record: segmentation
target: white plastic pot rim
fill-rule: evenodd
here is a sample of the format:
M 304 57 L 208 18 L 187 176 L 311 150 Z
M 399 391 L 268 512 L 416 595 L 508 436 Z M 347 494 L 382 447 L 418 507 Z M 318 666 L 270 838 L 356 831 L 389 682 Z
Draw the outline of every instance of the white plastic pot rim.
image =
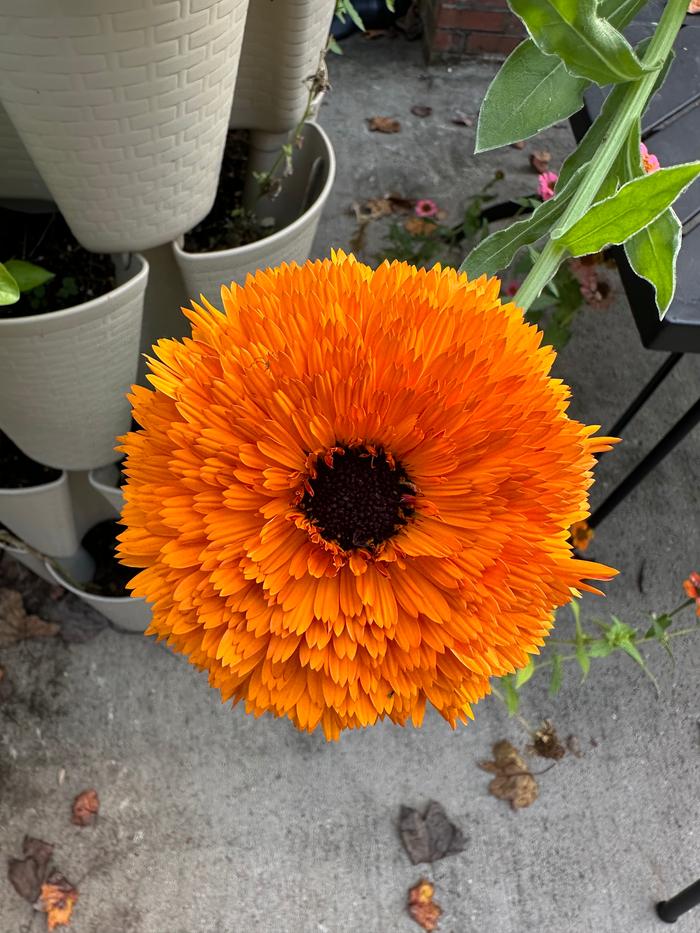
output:
M 297 231 L 307 225 L 310 218 L 321 211 L 327 199 L 334 182 L 336 167 L 335 155 L 329 137 L 319 124 L 307 121 L 305 129 L 319 134 L 325 144 L 329 162 L 325 184 L 312 204 L 290 224 L 254 242 L 224 250 L 197 253 L 183 250 L 184 236 L 180 238 L 172 244 L 176 257 L 186 262 L 196 262 L 198 258 L 215 256 L 223 261 L 228 257 L 235 257 L 240 260 L 244 260 L 248 254 L 255 256 L 262 250 L 273 251 L 277 246 L 293 236 Z
M 68 483 L 68 478 L 65 471 L 61 471 L 60 476 L 55 480 L 45 483 L 19 488 L 12 488 L 0 486 L 0 495 L 9 497 L 14 496 L 20 498 L 24 496 L 29 496 L 38 492 L 45 492 L 50 491 Z
M 149 268 L 147 260 L 139 252 L 130 255 L 130 263 L 135 260 L 139 267 L 123 282 L 110 291 L 93 299 L 61 310 L 52 311 L 37 315 L 0 319 L 0 332 L 20 329 L 29 325 L 42 328 L 47 332 L 61 330 L 71 325 L 73 318 L 78 315 L 87 320 L 97 318 L 102 314 L 106 300 L 125 301 L 140 291 L 144 290 Z M 115 264 L 120 261 L 117 257 Z
M 47 561 L 45 565 L 50 576 L 60 585 L 71 593 L 88 602 L 97 606 L 123 606 L 130 605 L 134 602 L 140 603 L 145 605 L 145 600 L 140 597 L 124 596 L 126 597 L 109 597 L 91 593 L 76 587 L 66 580 L 63 575 L 56 571 L 55 567 Z

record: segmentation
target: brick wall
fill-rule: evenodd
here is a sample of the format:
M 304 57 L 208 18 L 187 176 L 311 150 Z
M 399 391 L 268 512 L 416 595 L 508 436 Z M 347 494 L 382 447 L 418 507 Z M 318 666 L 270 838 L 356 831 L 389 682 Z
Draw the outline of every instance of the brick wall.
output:
M 454 59 L 471 55 L 486 55 L 505 58 L 526 34 L 520 20 L 509 9 L 506 0 L 419 0 L 424 26 L 424 41 L 426 54 L 429 60 L 449 58 Z

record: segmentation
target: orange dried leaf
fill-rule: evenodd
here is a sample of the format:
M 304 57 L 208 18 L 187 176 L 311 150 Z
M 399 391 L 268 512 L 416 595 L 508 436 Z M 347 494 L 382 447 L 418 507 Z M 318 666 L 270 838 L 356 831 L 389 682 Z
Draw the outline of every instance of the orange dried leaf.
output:
M 494 761 L 480 761 L 479 768 L 495 775 L 489 786 L 489 793 L 497 798 L 509 801 L 513 809 L 528 807 L 537 799 L 539 792 L 538 786 L 525 761 L 512 744 L 504 740 L 494 744 L 493 749 Z
M 53 872 L 41 889 L 40 901 L 42 910 L 47 913 L 48 930 L 52 931 L 59 925 L 68 925 L 74 906 L 78 899 L 78 891 L 67 879 L 58 872 Z
M 367 119 L 370 131 L 392 134 L 400 132 L 401 128 L 400 121 L 394 118 L 382 116 L 375 116 Z
M 422 928 L 430 933 L 438 929 L 439 918 L 442 913 L 441 907 L 433 901 L 434 885 L 422 878 L 414 887 L 409 890 L 408 903 L 408 910 L 410 915 Z
M 71 820 L 73 824 L 83 827 L 90 825 L 94 822 L 99 811 L 99 798 L 97 792 L 93 789 L 89 789 L 82 792 L 75 797 L 72 807 L 72 815 Z

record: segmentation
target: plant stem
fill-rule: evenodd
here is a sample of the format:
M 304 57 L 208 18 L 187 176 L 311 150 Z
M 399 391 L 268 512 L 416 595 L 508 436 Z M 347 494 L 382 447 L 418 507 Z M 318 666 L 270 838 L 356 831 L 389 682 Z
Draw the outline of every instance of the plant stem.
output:
M 536 730 L 532 726 L 523 716 L 518 713 L 510 714 L 512 717 L 517 719 L 530 736 L 534 739 L 536 734 Z M 491 693 L 508 709 L 506 701 L 504 696 L 498 689 L 492 681 L 491 686 Z
M 640 119 L 652 92 L 660 69 L 670 53 L 685 16 L 687 5 L 686 0 L 669 0 L 643 59 L 645 65 L 651 65 L 653 69 L 637 81 L 629 83 L 617 114 L 613 119 L 600 148 L 591 162 L 579 186 L 557 226 L 562 233 L 583 216 L 594 201 L 595 197 L 635 122 Z M 567 254 L 567 249 L 554 239 L 550 239 L 515 296 L 514 303 L 526 311 L 539 295 L 546 284 L 554 275 Z

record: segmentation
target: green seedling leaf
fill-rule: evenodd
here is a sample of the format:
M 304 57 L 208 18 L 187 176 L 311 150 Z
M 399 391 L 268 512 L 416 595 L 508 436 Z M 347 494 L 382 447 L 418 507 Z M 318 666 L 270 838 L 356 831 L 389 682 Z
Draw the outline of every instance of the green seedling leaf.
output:
M 589 84 L 588 80 L 571 75 L 558 55 L 548 55 L 541 51 L 532 39 L 527 39 L 514 50 L 501 68 L 489 87 L 481 106 L 477 128 L 475 152 L 478 153 L 526 139 L 555 123 L 566 119 L 582 107 L 584 93 Z M 601 6 L 601 13 L 615 28 L 622 28 L 631 21 L 648 0 L 605 0 Z
M 4 264 L 0 263 L 0 306 L 4 306 L 14 304 L 19 300 L 20 294 L 20 290 L 14 278 Z
M 13 260 L 6 261 L 5 266 L 16 282 L 19 289 L 20 293 L 26 292 L 45 284 L 54 278 L 55 274 L 35 264 L 22 260 Z
M 572 179 L 571 184 L 554 197 L 541 203 L 530 216 L 494 233 L 480 242 L 466 258 L 460 267 L 460 272 L 466 272 L 470 279 L 484 274 L 490 276 L 509 266 L 519 249 L 535 242 L 547 234 L 566 207 L 575 188 L 579 174 L 586 166 L 582 166 Z
M 584 216 L 567 229 L 555 228 L 552 232 L 552 237 L 568 249 L 574 257 L 598 252 L 609 244 L 621 244 L 653 221 L 669 207 L 675 200 L 700 174 L 700 160 L 659 170 L 626 183 L 612 196 L 593 205 Z
M 514 675 L 507 675 L 499 679 L 502 685 L 505 703 L 509 715 L 515 715 L 519 709 L 520 699 L 519 695 L 514 683 Z
M 588 654 L 587 647 L 588 638 L 583 631 L 580 619 L 580 610 L 577 601 L 573 600 L 570 605 L 574 616 L 576 633 L 575 649 L 576 657 L 582 672 L 582 683 L 586 678 L 590 669 L 590 658 Z
M 676 261 L 681 246 L 682 226 L 673 209 L 669 207 L 654 221 L 625 242 L 624 249 L 630 265 L 637 275 L 646 280 L 653 286 L 660 320 L 663 318 L 671 303 L 675 292 L 676 282 Z
M 561 688 L 563 676 L 563 669 L 560 655 L 555 654 L 552 660 L 552 670 L 549 688 L 549 694 L 552 698 L 557 695 Z
M 647 70 L 639 60 L 623 35 L 607 20 L 598 14 L 598 0 L 510 0 L 510 7 L 524 22 L 533 40 L 544 53 L 558 56 L 572 75 L 603 85 L 627 82 L 642 77 Z
M 533 659 L 530 658 L 527 665 L 523 668 L 517 671 L 515 677 L 515 688 L 519 689 L 526 684 L 535 672 L 535 665 Z

